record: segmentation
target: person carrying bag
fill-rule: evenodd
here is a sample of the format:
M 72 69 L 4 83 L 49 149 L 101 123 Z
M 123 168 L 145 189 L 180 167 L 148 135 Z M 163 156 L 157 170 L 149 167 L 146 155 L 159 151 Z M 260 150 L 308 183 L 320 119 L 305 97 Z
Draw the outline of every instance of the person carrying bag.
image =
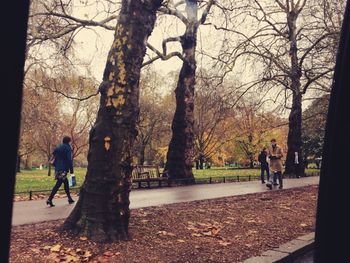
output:
M 68 203 L 71 204 L 75 202 L 70 195 L 69 183 L 67 176 L 69 171 L 74 177 L 73 164 L 72 153 L 72 149 L 70 145 L 71 139 L 69 136 L 64 136 L 61 144 L 56 147 L 53 153 L 54 159 L 52 162 L 55 167 L 55 180 L 57 180 L 46 203 L 48 205 L 51 207 L 55 206 L 52 201 L 55 195 L 62 184 L 64 184 L 64 189 L 67 195 L 68 199 Z
M 73 187 L 77 185 L 76 180 L 76 176 L 73 174 L 71 174 L 68 178 L 69 183 L 69 187 Z

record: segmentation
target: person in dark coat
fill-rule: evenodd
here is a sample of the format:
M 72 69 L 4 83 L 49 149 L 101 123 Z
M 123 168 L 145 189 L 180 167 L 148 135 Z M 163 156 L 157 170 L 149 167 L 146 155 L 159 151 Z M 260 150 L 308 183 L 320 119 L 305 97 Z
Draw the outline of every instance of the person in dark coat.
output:
M 46 203 L 47 205 L 54 206 L 52 200 L 60 187 L 64 183 L 64 189 L 67 195 L 68 199 L 68 203 L 71 204 L 75 202 L 72 198 L 70 194 L 69 185 L 67 177 L 68 172 L 73 175 L 74 171 L 73 168 L 72 149 L 70 145 L 71 139 L 69 136 L 64 136 L 61 144 L 56 147 L 53 152 L 54 159 L 55 173 L 55 178 L 57 181 L 51 192 L 51 193 Z
M 266 170 L 267 180 L 268 182 L 270 177 L 269 169 L 269 165 L 267 161 L 267 149 L 265 146 L 260 153 L 258 157 L 258 161 L 260 162 L 261 170 L 261 180 L 262 184 L 265 184 L 264 175 Z

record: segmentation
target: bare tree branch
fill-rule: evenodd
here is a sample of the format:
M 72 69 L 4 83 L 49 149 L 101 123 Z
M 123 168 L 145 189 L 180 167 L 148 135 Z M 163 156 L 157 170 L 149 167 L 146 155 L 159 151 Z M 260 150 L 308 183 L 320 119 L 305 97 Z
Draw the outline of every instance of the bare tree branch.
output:
M 171 8 L 167 6 L 163 6 L 159 8 L 158 11 L 164 14 L 172 15 L 178 18 L 179 19 L 186 25 L 189 23 L 188 19 L 180 12 L 177 9 Z
M 180 52 L 172 52 L 168 54 L 163 54 L 151 45 L 152 44 L 147 43 L 147 47 L 153 51 L 153 52 L 157 54 L 157 56 L 150 59 L 142 64 L 142 67 L 146 66 L 150 64 L 159 59 L 163 60 L 167 60 L 171 58 L 176 56 L 182 60 L 185 60 Z
M 308 54 L 323 40 L 332 35 L 335 35 L 335 33 L 329 33 L 322 35 L 320 38 L 315 41 L 314 42 L 308 49 L 307 47 L 307 49 L 300 59 L 299 66 L 302 67 L 304 61 Z
M 107 18 L 100 21 L 86 20 L 77 18 L 67 14 L 63 14 L 54 12 L 45 12 L 43 13 L 37 13 L 31 16 L 31 17 L 40 16 L 50 16 L 64 18 L 73 21 L 77 23 L 82 27 L 91 26 L 96 26 L 104 28 L 110 30 L 115 30 L 115 26 L 111 26 L 107 25 L 107 23 L 118 18 L 118 16 L 111 16 Z
M 198 26 L 200 24 L 204 24 L 206 20 L 210 10 L 215 1 L 216 0 L 209 0 L 208 4 L 206 6 L 205 10 L 203 12 L 201 17 L 198 22 Z

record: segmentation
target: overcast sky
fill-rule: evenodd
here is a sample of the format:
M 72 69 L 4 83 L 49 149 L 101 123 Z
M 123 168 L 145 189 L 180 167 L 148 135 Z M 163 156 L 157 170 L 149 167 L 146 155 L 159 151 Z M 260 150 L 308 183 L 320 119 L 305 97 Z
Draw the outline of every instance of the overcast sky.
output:
M 99 28 L 95 28 L 92 30 L 81 30 L 76 38 L 76 50 L 79 57 L 90 62 L 91 68 L 95 78 L 101 80 L 108 52 L 112 44 L 114 32 Z M 182 22 L 175 18 L 170 16 L 161 16 L 157 21 L 154 29 L 148 41 L 148 42 L 159 50 L 161 50 L 162 44 L 162 40 L 168 37 L 173 37 L 183 35 L 185 28 Z M 210 26 L 201 26 L 198 32 L 198 42 L 197 47 L 198 49 L 203 48 L 206 52 L 214 54 L 219 49 L 218 40 L 220 33 L 215 30 Z M 157 60 L 154 64 L 154 68 L 161 73 L 165 74 L 171 71 L 178 71 L 182 64 L 180 58 L 175 57 L 165 61 Z M 74 15 L 85 19 L 87 15 L 93 16 L 96 12 L 96 8 L 91 6 L 90 8 L 74 8 Z M 182 51 L 179 43 L 175 44 L 171 43 L 168 46 L 168 52 L 175 51 Z M 148 49 L 147 54 L 152 56 L 156 55 Z M 206 63 L 201 60 L 198 60 L 198 66 L 201 66 L 201 62 Z M 144 61 L 147 61 L 147 55 L 146 56 Z M 98 16 L 95 20 L 99 20 Z
M 75 51 L 77 56 L 88 63 L 93 76 L 97 81 L 101 81 L 107 57 L 108 52 L 112 44 L 114 32 L 100 28 L 94 28 L 81 30 L 77 35 L 75 39 Z M 162 40 L 170 36 L 173 37 L 183 35 L 185 27 L 182 22 L 173 17 L 163 15 L 158 19 L 153 32 L 149 39 L 149 43 L 161 51 Z M 199 29 L 198 34 L 198 39 L 197 50 L 202 50 L 215 56 L 220 48 L 222 36 L 222 31 L 217 31 L 211 26 L 206 26 L 202 25 Z M 106 3 L 103 1 L 92 1 L 90 6 L 85 6 L 82 0 L 74 0 L 74 4 L 79 7 L 73 8 L 73 15 L 83 19 L 92 18 L 97 21 L 105 18 L 104 12 L 96 16 L 96 13 L 106 7 L 95 3 Z M 171 71 L 179 72 L 182 63 L 179 58 L 175 57 L 167 61 L 158 60 L 152 65 L 161 75 L 165 75 Z M 231 73 L 227 76 L 240 79 L 244 82 L 249 81 L 249 78 L 254 78 L 254 72 L 249 71 L 239 72 L 240 65 L 237 65 L 233 73 Z M 210 61 L 197 54 L 197 63 L 198 67 L 208 67 Z M 168 52 L 175 51 L 181 51 L 180 43 L 168 45 Z M 155 54 L 148 50 L 148 55 L 152 57 Z M 207 22 L 212 21 L 213 17 L 209 16 Z M 144 61 L 148 59 L 146 54 Z M 246 25 L 248 28 L 253 25 Z M 216 22 L 220 18 L 216 17 Z M 170 91 L 173 87 L 168 87 Z M 304 107 L 310 102 L 306 102 Z M 272 91 L 271 96 L 274 95 Z M 200 10 L 199 17 L 201 12 Z

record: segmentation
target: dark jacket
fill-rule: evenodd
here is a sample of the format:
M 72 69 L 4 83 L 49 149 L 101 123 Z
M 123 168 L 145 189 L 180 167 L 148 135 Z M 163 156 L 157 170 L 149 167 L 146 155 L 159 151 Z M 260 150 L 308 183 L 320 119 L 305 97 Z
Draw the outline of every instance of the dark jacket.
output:
M 62 143 L 56 147 L 53 153 L 53 154 L 55 158 L 54 167 L 55 165 L 55 171 L 64 171 L 72 173 L 74 172 L 73 169 L 72 150 L 69 144 Z
M 267 159 L 267 155 L 266 151 L 261 151 L 261 152 L 258 157 L 258 161 L 262 164 L 260 165 L 268 165 Z

